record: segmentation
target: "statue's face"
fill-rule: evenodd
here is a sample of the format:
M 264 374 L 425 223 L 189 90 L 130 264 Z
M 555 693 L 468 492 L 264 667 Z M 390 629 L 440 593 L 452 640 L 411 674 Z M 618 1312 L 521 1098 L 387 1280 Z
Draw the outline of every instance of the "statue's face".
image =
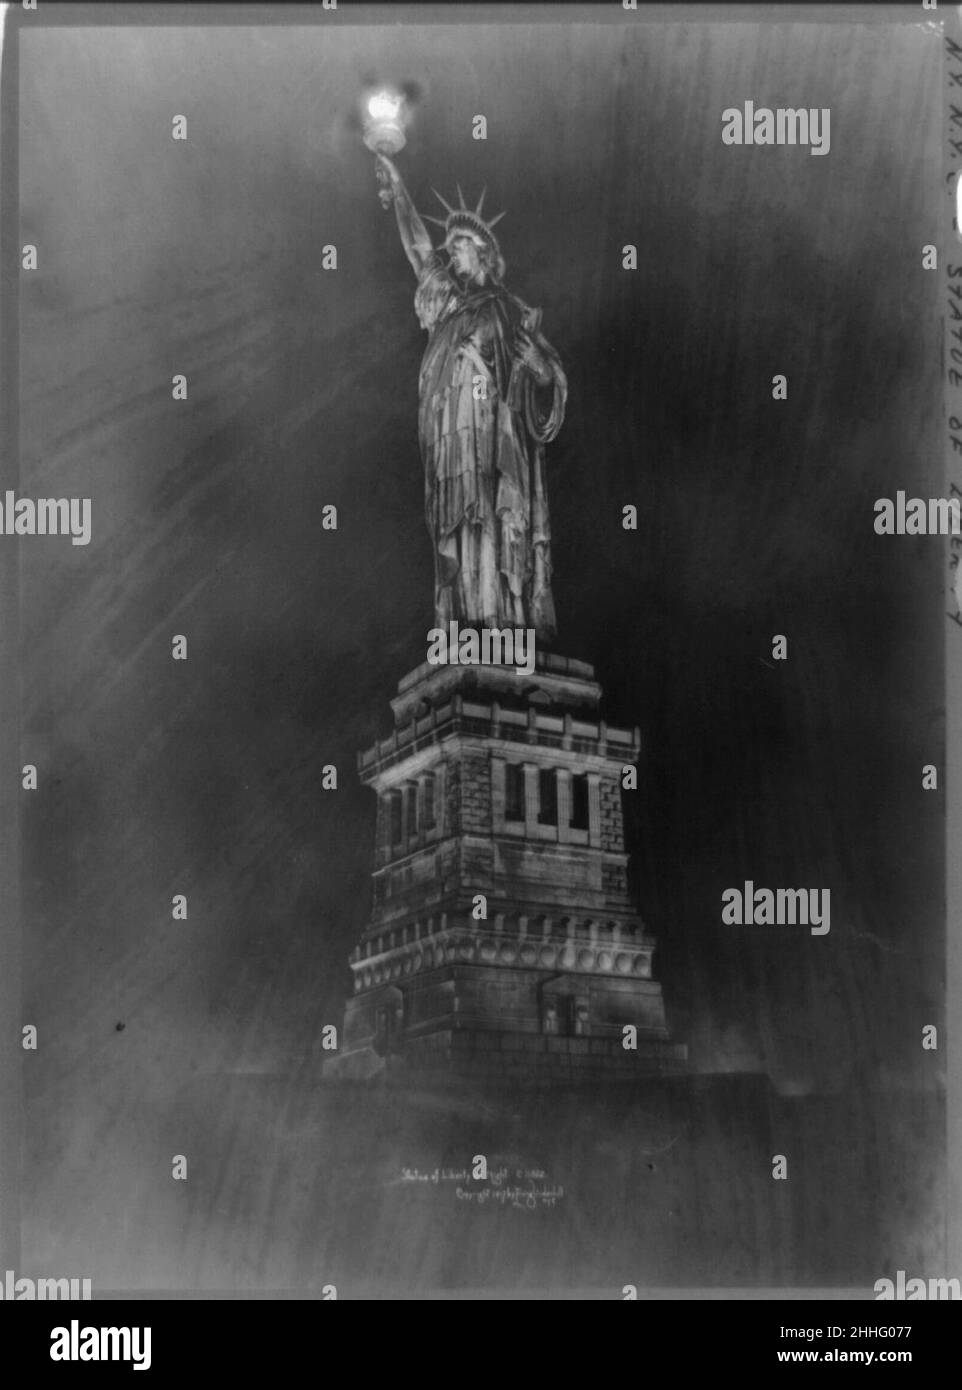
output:
M 455 270 L 458 274 L 465 275 L 472 279 L 477 278 L 481 272 L 482 266 L 477 245 L 472 238 L 465 236 L 459 236 L 454 239 L 451 245 L 451 259 Z

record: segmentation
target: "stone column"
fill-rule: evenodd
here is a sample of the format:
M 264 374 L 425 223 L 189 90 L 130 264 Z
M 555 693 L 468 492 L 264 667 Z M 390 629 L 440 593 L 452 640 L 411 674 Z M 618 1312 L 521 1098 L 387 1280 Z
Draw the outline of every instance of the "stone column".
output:
M 557 790 L 557 827 L 559 844 L 570 841 L 571 799 L 571 774 L 569 770 L 564 768 L 558 768 L 556 782 Z
M 402 850 L 406 853 L 408 846 L 408 841 L 410 830 L 408 819 L 408 789 L 411 783 L 403 783 L 397 792 L 400 797 L 401 815 L 401 842 Z
M 593 847 L 600 847 L 602 843 L 601 824 L 600 778 L 598 773 L 588 772 L 588 809 L 589 831 L 589 844 Z
M 419 796 L 420 792 L 418 781 L 412 779 L 404 784 L 405 841 L 406 847 L 410 849 L 410 842 L 417 839 L 419 834 L 420 814 Z
M 539 768 L 534 764 L 524 763 L 525 814 L 525 825 L 526 835 L 532 839 L 537 837 L 537 830 L 540 800 L 539 795 Z
M 492 757 L 491 762 L 492 794 L 492 824 L 494 833 L 504 833 L 505 827 L 506 792 L 506 764 L 504 758 Z

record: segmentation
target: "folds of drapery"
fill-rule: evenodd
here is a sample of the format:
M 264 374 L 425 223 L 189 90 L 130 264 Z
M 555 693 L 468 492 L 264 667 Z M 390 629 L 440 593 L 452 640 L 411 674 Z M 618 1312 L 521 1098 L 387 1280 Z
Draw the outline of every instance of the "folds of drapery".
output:
M 538 328 L 540 315 L 496 285 L 462 296 L 452 282 L 448 283 L 455 300 L 443 302 L 443 282 L 436 267 L 427 268 L 418 308 L 441 305 L 430 332 L 421 372 L 420 438 L 425 467 L 425 508 L 427 524 L 435 543 L 437 620 L 535 627 L 542 639 L 554 636 L 555 622 L 551 593 L 550 526 L 544 472 L 544 445 L 555 437 L 563 422 L 567 385 L 559 358 Z M 551 366 L 552 383 L 540 388 L 514 351 L 513 337 L 520 326 L 528 331 Z M 483 395 L 476 387 L 478 377 L 484 384 Z

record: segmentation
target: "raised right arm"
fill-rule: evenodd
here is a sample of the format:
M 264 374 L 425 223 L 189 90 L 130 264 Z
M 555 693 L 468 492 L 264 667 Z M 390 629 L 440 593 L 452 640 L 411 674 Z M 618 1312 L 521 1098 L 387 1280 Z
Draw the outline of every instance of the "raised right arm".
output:
M 394 164 L 386 155 L 378 154 L 377 159 L 391 190 L 402 245 L 417 277 L 420 278 L 430 257 L 434 254 L 434 248 L 423 221 L 415 208 L 398 170 Z

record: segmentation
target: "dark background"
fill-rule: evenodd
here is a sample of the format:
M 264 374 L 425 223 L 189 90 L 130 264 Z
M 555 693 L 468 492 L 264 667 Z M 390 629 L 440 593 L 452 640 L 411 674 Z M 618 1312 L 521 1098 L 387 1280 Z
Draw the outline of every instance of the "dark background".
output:
M 937 277 L 921 270 L 921 246 L 937 239 L 940 39 L 928 24 L 818 22 L 813 10 L 742 23 L 551 20 L 419 25 L 395 5 L 381 28 L 352 25 L 346 10 L 304 26 L 21 30 L 21 240 L 39 245 L 40 269 L 21 282 L 22 496 L 91 496 L 94 540 L 86 549 L 55 537 L 21 542 L 22 760 L 39 764 L 40 789 L 23 807 L 24 1020 L 40 1028 L 40 1051 L 25 1055 L 27 1164 L 23 1267 L 90 1275 L 102 1286 L 255 1287 L 307 1277 L 292 1253 L 304 1182 L 282 1122 L 318 1096 L 320 1025 L 338 1021 L 349 982 L 346 957 L 368 914 L 375 804 L 355 780 L 355 753 L 385 730 L 396 681 L 423 658 L 433 587 L 416 432 L 417 374 L 423 339 L 413 312 L 414 282 L 356 129 L 357 97 L 370 78 L 414 82 L 421 92 L 401 165 L 419 208 L 437 214 L 430 186 L 509 213 L 498 228 L 512 290 L 536 306 L 570 376 L 568 420 L 548 456 L 561 653 L 595 663 L 611 720 L 643 728 L 643 787 L 627 804 L 639 902 L 656 935 L 671 1020 L 699 1072 L 768 1071 L 780 1096 L 859 1097 L 858 1110 L 812 1111 L 803 1157 L 812 1185 L 840 1153 L 853 1156 L 848 1186 L 827 1195 L 834 1267 L 815 1259 L 811 1279 L 866 1277 L 843 1256 L 865 1201 L 882 1231 L 900 1230 L 921 1262 L 939 1250 L 939 1182 L 922 1192 L 919 1164 L 941 1151 L 937 1105 L 917 1124 L 911 1107 L 941 1085 L 939 1054 L 921 1052 L 921 1026 L 942 1021 L 942 794 L 921 792 L 921 767 L 943 753 L 941 553 L 935 541 L 874 536 L 876 497 L 940 492 Z M 720 925 L 722 890 L 754 883 L 831 889 L 832 932 Z M 831 108 L 831 151 L 721 145 L 721 111 L 744 104 Z M 189 1184 L 170 1182 L 172 1154 L 189 1153 Z M 741 1273 L 763 1279 L 780 1271 L 760 1254 Z M 875 1164 L 898 1149 L 881 1202 Z M 170 920 L 172 894 L 189 896 L 188 923 Z M 772 634 L 788 635 L 789 661 L 771 662 Z M 170 660 L 172 634 L 188 636 L 189 661 Z M 324 504 L 338 505 L 339 531 L 320 530 Z M 320 767 L 334 762 L 340 788 L 322 792 Z M 188 376 L 189 401 L 172 401 L 170 378 Z M 172 115 L 188 117 L 187 143 L 170 139 Z M 771 400 L 774 373 L 789 377 L 788 401 Z M 639 270 L 622 270 L 624 244 L 638 245 Z M 324 244 L 337 244 L 338 270 L 320 268 Z M 621 529 L 626 503 L 639 508 L 638 532 Z M 487 142 L 470 138 L 475 114 L 488 117 Z

